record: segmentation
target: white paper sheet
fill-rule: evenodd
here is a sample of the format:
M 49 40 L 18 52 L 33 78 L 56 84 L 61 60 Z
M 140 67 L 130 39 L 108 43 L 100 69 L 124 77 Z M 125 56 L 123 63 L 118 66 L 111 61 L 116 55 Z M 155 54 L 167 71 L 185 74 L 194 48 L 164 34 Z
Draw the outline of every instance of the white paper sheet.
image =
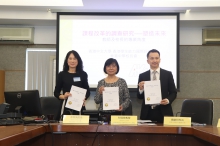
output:
M 74 86 L 72 86 L 70 92 L 72 95 L 68 97 L 66 104 L 65 108 L 66 107 L 77 111 L 80 111 L 82 107 L 83 103 L 84 98 L 85 100 L 86 91 L 88 90 Z
M 157 124 L 153 123 L 153 121 L 149 120 L 137 120 L 139 126 L 140 125 L 155 125 Z
M 115 110 L 119 109 L 119 88 L 117 87 L 105 87 L 103 93 L 103 110 Z
M 160 80 L 155 80 L 157 81 L 145 81 L 144 86 L 145 102 L 145 104 L 158 104 L 160 103 L 162 99 L 161 94 L 161 89 Z

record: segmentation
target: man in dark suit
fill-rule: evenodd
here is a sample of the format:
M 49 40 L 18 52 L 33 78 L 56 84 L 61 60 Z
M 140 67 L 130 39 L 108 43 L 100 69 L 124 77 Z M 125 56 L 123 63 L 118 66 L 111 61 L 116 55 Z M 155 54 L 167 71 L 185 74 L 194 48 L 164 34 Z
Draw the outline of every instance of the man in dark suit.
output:
M 160 61 L 160 52 L 155 49 L 151 49 L 147 54 L 147 61 L 150 66 L 150 70 L 147 71 L 139 75 L 137 93 L 137 97 L 140 99 L 144 99 L 144 82 L 147 81 L 156 80 L 160 80 L 161 88 L 161 93 L 162 99 L 160 103 L 158 104 L 151 105 L 147 105 L 145 104 L 145 100 L 143 100 L 142 105 L 140 117 L 141 120 L 149 120 L 156 121 L 160 123 L 163 123 L 164 116 L 173 116 L 173 113 L 171 105 L 174 100 L 175 100 L 177 93 L 172 73 L 169 71 L 162 69 L 159 67 Z

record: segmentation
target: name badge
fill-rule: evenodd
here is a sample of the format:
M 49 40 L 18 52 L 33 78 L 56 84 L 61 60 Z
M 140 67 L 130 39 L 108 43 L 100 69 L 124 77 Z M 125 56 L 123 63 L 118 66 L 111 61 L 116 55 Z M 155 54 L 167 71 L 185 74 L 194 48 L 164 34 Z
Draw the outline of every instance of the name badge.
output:
M 191 117 L 164 117 L 164 125 L 168 125 L 179 126 L 191 126 Z
M 112 114 L 111 119 L 111 125 L 137 125 L 137 116 L 113 116 Z
M 63 119 L 63 123 L 68 124 L 89 124 L 89 116 L 87 115 L 64 115 Z
M 217 127 L 220 127 L 220 119 L 218 119 Z
M 74 77 L 73 80 L 74 82 L 78 82 L 81 81 L 80 77 Z

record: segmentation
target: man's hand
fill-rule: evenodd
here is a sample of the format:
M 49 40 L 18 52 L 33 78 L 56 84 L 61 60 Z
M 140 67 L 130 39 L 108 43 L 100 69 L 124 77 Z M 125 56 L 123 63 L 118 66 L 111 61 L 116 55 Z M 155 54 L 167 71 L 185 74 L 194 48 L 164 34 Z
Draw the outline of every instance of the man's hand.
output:
M 140 82 L 139 83 L 138 86 L 139 84 L 139 89 L 142 90 L 144 89 L 144 81 Z
M 162 105 L 166 105 L 169 104 L 169 100 L 166 98 L 162 100 L 161 100 L 160 104 Z

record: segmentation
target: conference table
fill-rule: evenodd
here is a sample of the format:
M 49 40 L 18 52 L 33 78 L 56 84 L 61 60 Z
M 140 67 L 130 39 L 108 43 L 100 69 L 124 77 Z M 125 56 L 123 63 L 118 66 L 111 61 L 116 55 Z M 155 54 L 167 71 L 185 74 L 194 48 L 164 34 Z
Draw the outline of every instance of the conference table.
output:
M 100 125 L 96 124 L 84 125 L 79 125 L 56 123 L 50 123 L 46 124 L 34 124 L 24 125 L 4 126 L 0 126 L 0 146 L 8 146 L 13 145 L 26 146 L 42 146 L 40 145 L 50 146 L 54 145 L 55 146 L 97 146 L 149 146 L 147 145 L 154 146 L 187 146 L 185 145 L 194 146 L 207 146 L 220 145 L 220 129 L 215 126 L 190 126 L 186 127 L 174 126 L 164 126 L 163 124 L 151 125 L 123 126 L 115 125 Z

